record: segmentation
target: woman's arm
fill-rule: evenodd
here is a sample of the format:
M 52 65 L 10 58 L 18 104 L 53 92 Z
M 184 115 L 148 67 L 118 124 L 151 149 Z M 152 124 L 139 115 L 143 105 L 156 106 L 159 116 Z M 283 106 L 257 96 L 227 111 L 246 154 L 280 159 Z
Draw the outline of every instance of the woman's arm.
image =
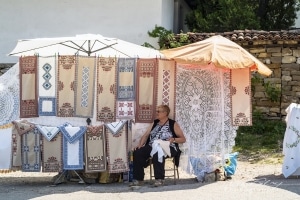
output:
M 184 135 L 182 130 L 177 122 L 175 122 L 174 126 L 174 130 L 177 137 L 178 138 L 172 138 L 174 139 L 170 140 L 170 142 L 181 143 L 185 143 L 186 141 L 186 139 Z
M 134 148 L 137 149 L 138 149 L 145 145 L 145 144 L 147 140 L 150 135 L 151 130 L 153 125 L 153 122 L 148 128 L 147 130 L 140 139 L 139 143 L 137 147 Z

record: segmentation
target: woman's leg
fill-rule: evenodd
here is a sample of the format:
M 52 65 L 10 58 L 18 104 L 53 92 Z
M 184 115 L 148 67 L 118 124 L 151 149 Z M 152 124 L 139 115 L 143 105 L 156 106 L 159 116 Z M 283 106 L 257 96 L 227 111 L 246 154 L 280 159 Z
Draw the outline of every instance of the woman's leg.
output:
M 158 153 L 155 153 L 152 158 L 153 167 L 154 171 L 154 175 L 155 179 L 164 179 L 165 177 L 165 168 L 164 170 L 165 162 L 165 158 L 162 159 L 162 163 L 158 161 Z
M 147 165 L 148 160 L 150 156 L 150 153 L 152 149 L 151 146 L 147 145 L 144 146 L 139 149 L 136 149 L 133 153 L 133 179 L 140 181 L 143 181 L 144 179 L 144 169 Z
M 164 156 L 163 161 L 161 164 L 158 160 L 158 153 L 156 153 L 155 155 L 154 153 L 152 160 L 154 171 L 155 180 L 156 179 L 162 179 L 162 181 L 165 177 L 165 158 Z M 172 147 L 170 147 L 171 155 L 171 157 L 176 157 L 174 156 L 178 155 L 178 151 L 177 151 Z

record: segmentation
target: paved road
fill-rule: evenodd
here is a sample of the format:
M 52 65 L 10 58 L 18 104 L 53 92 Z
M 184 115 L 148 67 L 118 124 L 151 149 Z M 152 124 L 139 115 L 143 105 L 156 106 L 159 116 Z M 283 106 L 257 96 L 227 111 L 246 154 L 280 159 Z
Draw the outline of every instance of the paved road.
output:
M 70 199 L 74 200 L 97 199 L 139 200 L 144 199 L 158 200 L 174 199 L 179 200 L 191 199 L 228 200 L 249 200 L 247 199 L 256 200 L 256 199 L 263 200 L 292 200 L 300 199 L 300 181 L 297 177 L 286 179 L 281 175 L 281 165 L 257 165 L 241 164 L 232 180 L 228 181 L 221 181 L 210 183 L 199 183 L 192 176 L 181 174 L 181 178 L 176 185 L 173 185 L 172 180 L 167 180 L 167 185 L 161 187 L 153 188 L 149 183 L 142 187 L 133 188 L 129 187 L 127 183 L 101 184 L 79 184 L 76 182 L 71 182 L 60 184 L 56 186 L 51 186 L 53 174 L 35 173 L 25 173 L 17 172 L 9 174 L 0 174 L 0 200 L 23 200 L 27 199 L 56 200 L 65 200 Z

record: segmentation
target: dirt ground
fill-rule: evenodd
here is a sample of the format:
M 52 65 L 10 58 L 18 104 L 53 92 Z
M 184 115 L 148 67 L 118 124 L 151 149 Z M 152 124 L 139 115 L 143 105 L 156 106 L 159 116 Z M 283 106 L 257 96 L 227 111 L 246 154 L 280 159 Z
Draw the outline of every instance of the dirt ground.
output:
M 300 199 L 300 178 L 296 177 L 285 179 L 281 172 L 281 163 L 273 164 L 252 164 L 248 161 L 238 161 L 238 167 L 236 173 L 231 180 L 225 181 L 220 181 L 208 183 L 201 183 L 196 181 L 195 177 L 180 170 L 180 178 L 175 186 L 172 179 L 167 179 L 165 186 L 155 188 L 150 184 L 149 177 L 149 168 L 145 171 L 146 177 L 146 184 L 141 187 L 128 187 L 128 183 L 119 183 L 101 184 L 97 183 L 93 184 L 81 184 L 76 181 L 69 181 L 65 183 L 54 185 L 52 180 L 56 173 L 24 173 L 19 171 L 5 174 L 0 174 L 0 199 L 7 200 L 39 199 L 48 200 L 57 199 L 55 200 L 65 199 L 79 200 L 86 199 L 129 199 L 133 200 L 142 199 L 196 199 L 237 199 L 241 200 L 246 199 Z

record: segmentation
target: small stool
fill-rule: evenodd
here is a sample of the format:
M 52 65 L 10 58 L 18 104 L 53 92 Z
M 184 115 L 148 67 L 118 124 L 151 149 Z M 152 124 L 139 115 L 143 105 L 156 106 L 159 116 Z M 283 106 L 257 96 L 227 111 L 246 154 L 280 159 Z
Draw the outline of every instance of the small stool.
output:
M 169 177 L 174 178 L 174 185 L 176 185 L 177 181 L 178 178 L 179 180 L 179 172 L 178 168 L 175 164 L 175 160 L 174 159 L 176 158 L 172 157 L 171 158 L 167 158 L 166 157 L 165 162 L 170 161 L 173 163 L 173 168 L 169 169 L 165 169 L 165 172 L 172 171 L 173 171 L 173 175 L 165 175 L 165 177 Z M 150 181 L 152 181 L 153 176 L 154 178 L 153 169 L 154 171 L 153 167 L 152 162 L 152 157 L 149 158 L 150 172 Z

